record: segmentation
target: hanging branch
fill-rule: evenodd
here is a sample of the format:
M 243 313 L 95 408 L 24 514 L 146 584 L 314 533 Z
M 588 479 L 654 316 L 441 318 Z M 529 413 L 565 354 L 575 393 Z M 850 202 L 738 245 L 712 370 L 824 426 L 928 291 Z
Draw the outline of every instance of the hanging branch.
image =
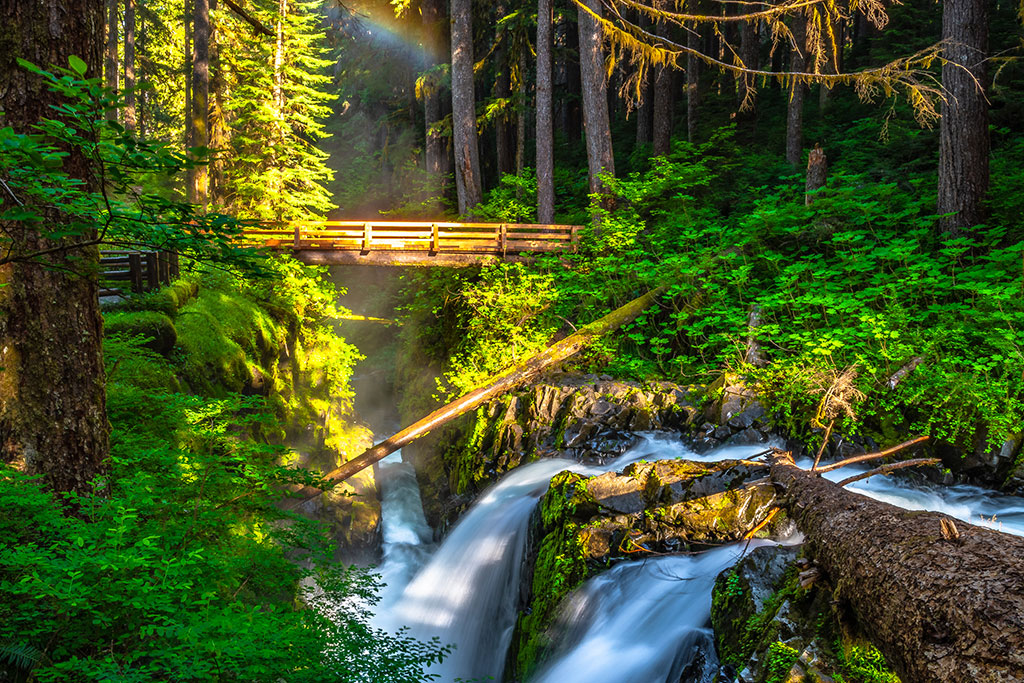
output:
M 880 94 L 889 97 L 901 92 L 913 106 L 918 123 L 928 127 L 939 118 L 938 103 L 946 101 L 940 79 L 930 68 L 937 62 L 942 62 L 943 43 L 938 43 L 880 66 L 856 72 L 822 73 L 819 69 L 826 35 L 834 42 L 831 26 L 834 16 L 828 11 L 829 22 L 823 22 L 819 12 L 814 10 L 816 37 L 810 42 L 818 47 L 813 51 L 815 71 L 779 72 L 752 68 L 744 64 L 730 44 L 726 46 L 733 55 L 733 63 L 718 59 L 699 50 L 673 41 L 665 36 L 653 33 L 626 19 L 617 7 L 618 0 L 602 0 L 610 18 L 600 16 L 579 0 L 573 0 L 579 11 L 587 13 L 600 24 L 611 45 L 608 70 L 613 70 L 616 63 L 616 51 L 629 54 L 637 74 L 633 80 L 642 82 L 647 68 L 664 64 L 678 69 L 680 56 L 691 56 L 712 67 L 740 76 L 755 76 L 764 80 L 775 79 L 785 87 L 795 79 L 806 84 L 851 85 L 862 100 L 870 101 Z M 802 10 L 819 4 L 810 0 L 799 0 L 747 16 L 747 20 L 762 20 L 769 24 L 774 41 L 792 40 L 792 33 L 782 20 L 785 15 L 783 11 Z M 710 24 L 720 37 L 719 24 L 725 21 L 740 18 L 705 15 L 676 15 L 695 23 Z M 870 21 L 883 21 L 884 12 L 880 3 L 875 3 L 866 9 Z M 650 7 L 634 2 L 630 6 Z

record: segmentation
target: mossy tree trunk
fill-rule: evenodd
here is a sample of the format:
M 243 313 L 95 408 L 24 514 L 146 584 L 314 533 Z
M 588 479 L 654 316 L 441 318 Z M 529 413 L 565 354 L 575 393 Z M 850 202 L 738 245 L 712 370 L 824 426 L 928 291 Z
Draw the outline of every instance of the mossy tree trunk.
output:
M 945 681 L 1010 682 L 1024 679 L 1024 539 L 958 521 L 940 513 L 909 511 L 853 493 L 795 465 L 788 453 L 777 453 L 770 459 L 771 479 L 780 490 L 786 510 L 806 536 L 816 562 L 829 575 L 839 609 L 848 609 L 906 683 Z
M 31 473 L 42 474 L 48 487 L 53 491 L 85 493 L 91 490 L 91 479 L 102 472 L 109 443 L 101 349 L 102 325 L 98 304 L 96 272 L 98 253 L 96 246 L 77 248 L 74 243 L 96 239 L 95 231 L 58 239 L 48 238 L 27 222 L 8 221 L 1 223 L 3 252 L 9 249 L 12 260 L 0 267 L 0 448 L 5 462 L 13 463 Z M 32 132 L 31 126 L 43 117 L 55 115 L 52 108 L 61 98 L 45 89 L 42 80 L 15 65 L 19 57 L 37 64 L 67 66 L 69 56 L 78 55 L 88 64 L 90 77 L 102 76 L 104 32 L 104 0 L 81 0 L 71 3 L 54 0 L 0 0 L 0 16 L 6 17 L 0 40 L 0 72 L 6 87 L 0 88 L 0 110 L 4 111 L 3 124 L 22 134 Z M 71 149 L 62 166 L 73 177 L 83 179 L 87 189 L 94 187 L 90 160 Z M 57 231 L 66 218 L 54 212 L 43 228 Z M 66 249 L 35 258 L 31 255 L 56 248 Z

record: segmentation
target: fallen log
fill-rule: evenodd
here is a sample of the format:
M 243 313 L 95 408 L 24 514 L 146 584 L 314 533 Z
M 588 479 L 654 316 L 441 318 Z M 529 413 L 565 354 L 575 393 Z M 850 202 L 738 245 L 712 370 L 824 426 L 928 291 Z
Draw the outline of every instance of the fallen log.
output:
M 488 401 L 536 378 L 547 368 L 571 357 L 595 340 L 631 321 L 652 305 L 664 288 L 660 288 L 647 293 L 580 329 L 519 365 L 505 372 L 490 378 L 479 387 L 433 412 L 327 474 L 324 478 L 330 485 L 342 481 L 435 429 Z M 307 486 L 291 493 L 292 497 L 281 503 L 284 509 L 293 509 L 322 493 L 322 489 Z
M 816 563 L 831 579 L 838 608 L 850 610 L 863 630 L 883 652 L 904 683 L 963 682 L 1024 682 L 1024 539 L 956 520 L 940 513 L 909 511 L 850 492 L 814 473 L 796 467 L 789 453 L 778 451 L 768 457 L 771 478 L 780 492 L 784 507 L 806 537 Z

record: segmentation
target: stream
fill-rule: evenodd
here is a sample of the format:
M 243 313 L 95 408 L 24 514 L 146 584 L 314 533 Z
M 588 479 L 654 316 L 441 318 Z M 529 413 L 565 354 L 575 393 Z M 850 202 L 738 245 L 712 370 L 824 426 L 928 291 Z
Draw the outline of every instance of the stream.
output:
M 500 681 L 516 616 L 520 573 L 530 514 L 555 474 L 566 469 L 589 475 L 620 469 L 637 460 L 684 459 L 710 461 L 747 457 L 764 450 L 764 445 L 722 448 L 703 455 L 692 452 L 676 438 L 647 434 L 636 447 L 601 467 L 588 467 L 569 460 L 548 459 L 518 467 L 481 495 L 440 544 L 432 544 L 412 469 L 395 454 L 381 463 L 380 482 L 383 492 L 383 561 L 379 569 L 386 583 L 375 617 L 375 625 L 391 630 L 407 626 L 411 635 L 424 639 L 435 636 L 457 647 L 450 657 L 431 671 L 444 683 L 461 678 Z M 692 680 L 711 680 L 718 667 L 708 626 L 713 580 L 753 544 L 727 546 L 697 555 L 666 556 L 622 563 L 586 582 L 562 603 L 559 637 L 547 662 L 532 680 L 548 683 L 583 681 L 590 683 L 670 683 L 686 671 Z M 851 485 L 850 490 L 908 509 L 939 511 L 961 520 L 1024 536 L 1024 500 L 971 486 L 923 486 L 880 475 Z M 867 468 L 849 467 L 824 475 L 837 481 Z

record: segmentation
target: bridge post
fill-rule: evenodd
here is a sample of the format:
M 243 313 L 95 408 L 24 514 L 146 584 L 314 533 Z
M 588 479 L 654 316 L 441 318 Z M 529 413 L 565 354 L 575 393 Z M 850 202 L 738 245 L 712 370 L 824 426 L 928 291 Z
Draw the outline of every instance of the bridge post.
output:
M 372 231 L 372 224 L 367 221 L 364 225 L 364 229 L 362 251 L 367 254 L 371 249 Z
M 156 290 L 159 286 L 158 258 L 156 252 L 145 252 L 146 267 L 147 291 L 151 291 Z
M 439 252 L 439 228 L 437 224 L 433 223 L 431 227 L 432 232 L 431 243 L 431 247 L 430 251 L 435 254 Z
M 499 230 L 499 246 L 503 259 L 506 255 L 507 245 L 507 224 L 501 223 Z
M 130 288 L 133 293 L 141 293 L 144 291 L 143 286 L 143 281 L 142 262 L 141 255 L 137 252 L 128 253 L 129 270 L 130 284 Z
M 294 230 L 294 240 L 293 249 L 297 251 L 301 248 L 301 224 L 296 223 Z

